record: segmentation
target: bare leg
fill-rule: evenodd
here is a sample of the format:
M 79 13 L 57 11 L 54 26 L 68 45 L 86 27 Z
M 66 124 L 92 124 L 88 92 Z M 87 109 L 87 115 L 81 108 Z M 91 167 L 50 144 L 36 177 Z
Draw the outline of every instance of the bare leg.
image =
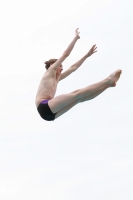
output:
M 96 92 L 91 94 L 91 95 L 84 97 L 73 102 L 59 111 L 56 115 L 55 118 L 57 118 L 64 114 L 65 113 L 73 107 L 79 103 L 80 103 L 91 100 L 92 99 L 98 96 L 99 95 L 109 87 L 107 86 L 105 86 L 103 87 Z
M 102 90 L 103 90 L 103 91 L 109 87 L 115 87 L 116 85 L 116 83 L 118 80 L 122 71 L 121 70 L 117 70 L 117 71 L 113 73 L 107 78 L 102 81 L 89 86 L 80 90 L 81 98 L 85 98 L 86 97 L 88 98 L 90 95 L 95 93 L 97 97 L 98 93 L 100 94 Z M 110 82 L 109 80 L 110 78 Z
M 91 95 L 81 98 L 80 102 L 83 102 L 94 99 L 96 97 L 106 90 L 108 87 L 109 86 L 105 86 L 103 87 L 94 93 L 91 94 Z
M 53 99 L 49 100 L 49 102 L 48 103 L 50 108 L 53 113 L 57 113 L 58 112 L 67 106 L 69 106 L 71 103 L 76 102 L 78 101 L 79 103 L 79 99 L 81 99 L 85 97 L 89 96 L 93 93 L 94 93 L 102 87 L 106 86 L 108 85 L 109 87 L 108 80 L 106 79 L 104 80 L 94 84 L 81 89 L 79 89 L 70 93 L 61 95 L 58 96 Z
M 76 100 L 75 101 L 71 103 L 67 106 L 63 108 L 58 112 L 56 113 L 55 118 L 56 119 L 65 113 L 69 110 L 80 102 L 80 99 Z
M 68 106 L 72 107 L 69 105 L 72 104 L 72 106 L 74 102 L 80 102 L 80 99 L 82 99 L 93 94 L 99 90 L 103 87 L 111 87 L 115 86 L 120 76 L 121 72 L 121 70 L 118 70 L 113 73 L 107 78 L 99 82 L 94 84 L 81 89 L 75 91 L 68 94 L 61 95 L 56 97 L 53 99 L 49 100 L 49 102 L 48 103 L 50 108 L 53 113 L 57 113 L 58 112 L 64 108 Z

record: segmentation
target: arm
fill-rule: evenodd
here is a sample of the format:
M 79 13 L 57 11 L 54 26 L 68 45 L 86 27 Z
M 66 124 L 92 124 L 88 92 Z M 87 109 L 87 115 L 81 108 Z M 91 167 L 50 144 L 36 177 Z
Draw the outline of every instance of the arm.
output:
M 60 81 L 68 76 L 73 72 L 74 72 L 74 68 L 70 67 L 70 68 L 61 74 L 59 81 Z
M 80 37 L 79 34 L 78 29 L 76 29 L 75 33 L 75 37 L 74 38 L 67 48 L 64 52 L 62 56 L 53 64 L 52 64 L 50 68 L 53 69 L 55 69 L 56 70 L 61 64 L 70 54 L 75 45 L 75 44 Z
M 98 51 L 95 50 L 97 49 L 96 45 L 93 45 L 92 47 L 86 55 L 84 56 L 78 61 L 74 64 L 67 70 L 63 73 L 61 75 L 60 80 L 64 79 L 65 78 L 80 67 L 84 61 L 94 53 Z
M 74 71 L 78 69 L 82 64 L 85 60 L 93 54 L 97 52 L 97 50 L 95 49 L 97 49 L 96 45 L 93 45 L 92 47 L 87 54 L 74 64 L 70 67 L 75 69 L 74 70 Z

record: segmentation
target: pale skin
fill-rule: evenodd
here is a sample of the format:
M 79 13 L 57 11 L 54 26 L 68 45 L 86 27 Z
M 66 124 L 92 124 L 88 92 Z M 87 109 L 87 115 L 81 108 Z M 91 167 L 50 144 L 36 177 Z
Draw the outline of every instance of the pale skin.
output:
M 65 59 L 69 56 L 76 43 L 80 38 L 78 29 L 76 29 L 74 38 L 62 55 L 55 63 L 50 66 L 43 76 L 39 86 L 35 101 L 37 108 L 41 101 L 42 101 L 46 99 L 49 99 L 48 104 L 50 108 L 53 113 L 56 113 L 55 118 L 56 119 L 69 110 L 78 103 L 87 101 L 92 99 L 98 96 L 99 95 L 108 88 L 111 87 L 115 87 L 117 82 L 120 77 L 122 70 L 120 69 L 117 70 L 103 80 L 94 84 L 74 91 L 69 93 L 60 95 L 55 97 L 57 86 L 59 82 L 60 81 L 68 76 L 79 68 L 86 59 L 98 51 L 96 45 L 93 45 L 91 49 L 89 50 L 85 56 L 84 56 L 78 61 L 72 65 L 69 69 L 62 73 L 63 68 L 62 64 Z

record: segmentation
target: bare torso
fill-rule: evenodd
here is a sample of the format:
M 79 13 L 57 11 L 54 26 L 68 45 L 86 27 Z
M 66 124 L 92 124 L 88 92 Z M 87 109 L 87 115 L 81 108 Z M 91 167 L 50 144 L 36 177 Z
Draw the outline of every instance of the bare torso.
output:
M 58 81 L 59 83 L 60 76 L 58 76 L 56 75 L 56 71 L 53 73 L 51 73 L 51 70 L 49 70 L 45 72 L 44 76 L 43 76 L 38 89 L 36 96 L 35 103 L 37 107 L 39 107 L 37 106 L 41 103 L 40 102 L 46 99 L 50 99 L 54 98 L 56 92 Z

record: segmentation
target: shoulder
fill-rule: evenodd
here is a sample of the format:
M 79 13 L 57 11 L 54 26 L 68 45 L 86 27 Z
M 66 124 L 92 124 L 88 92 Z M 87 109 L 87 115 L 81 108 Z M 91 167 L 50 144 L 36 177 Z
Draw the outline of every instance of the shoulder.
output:
M 43 79 L 49 79 L 55 77 L 56 73 L 55 70 L 53 70 L 49 68 L 44 74 L 43 77 Z

